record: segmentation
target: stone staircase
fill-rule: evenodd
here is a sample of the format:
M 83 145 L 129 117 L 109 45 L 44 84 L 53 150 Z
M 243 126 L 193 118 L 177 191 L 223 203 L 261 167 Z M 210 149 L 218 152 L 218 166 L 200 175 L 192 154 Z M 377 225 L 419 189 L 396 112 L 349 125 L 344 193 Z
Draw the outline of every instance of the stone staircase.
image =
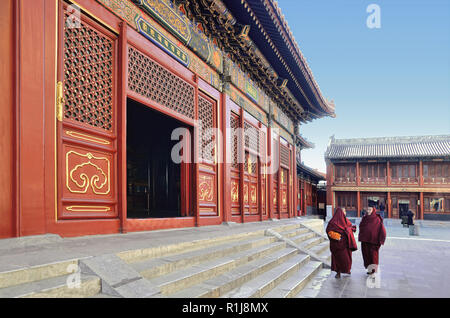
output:
M 329 263 L 330 254 L 327 239 L 315 232 L 299 224 L 292 224 L 272 229 L 278 233 L 294 242 L 306 250 L 309 250 L 322 257 L 323 261 L 313 259 L 307 254 L 275 237 L 262 232 L 249 233 L 244 237 L 221 241 L 206 247 L 196 247 L 190 250 L 163 253 L 157 256 L 150 256 L 146 257 L 140 254 L 135 257 L 124 255 L 124 259 L 139 273 L 161 291 L 153 297 L 193 298 L 200 297 L 231 297 L 235 298 L 262 297 L 295 297 L 302 289 L 323 267 L 323 263 Z
M 93 296 L 101 293 L 101 279 L 95 276 L 78 273 L 73 273 L 74 269 L 78 268 L 78 260 L 66 261 L 21 269 L 0 273 L 0 298 L 47 298 L 72 297 L 76 298 Z
M 0 297 L 139 297 L 139 288 L 155 290 L 151 295 L 147 292 L 145 297 L 180 298 L 213 297 L 229 298 L 268 297 L 273 298 L 298 297 L 306 286 L 311 283 L 318 274 L 324 274 L 325 267 L 329 267 L 330 257 L 328 239 L 318 232 L 299 223 L 271 227 L 271 231 L 263 230 L 176 244 L 122 252 L 112 256 L 112 264 L 119 264 L 117 270 L 112 269 L 109 273 L 104 274 L 101 269 L 107 267 L 101 263 L 95 264 L 95 258 L 91 258 L 94 262 L 93 268 L 100 268 L 100 272 L 81 270 L 78 288 L 69 288 L 67 282 L 73 278 L 67 271 L 68 266 L 77 265 L 85 260 L 74 260 L 51 264 L 4 273 L 0 273 Z M 129 282 L 140 283 L 134 294 L 121 293 L 119 289 Z M 115 277 L 120 284 L 109 283 L 107 275 Z

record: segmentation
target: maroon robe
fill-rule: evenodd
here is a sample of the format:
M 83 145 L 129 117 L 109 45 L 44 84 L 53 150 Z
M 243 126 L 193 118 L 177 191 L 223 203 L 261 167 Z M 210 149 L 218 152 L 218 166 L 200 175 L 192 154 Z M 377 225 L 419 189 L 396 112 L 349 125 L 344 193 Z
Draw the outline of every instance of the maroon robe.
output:
M 337 241 L 329 236 L 331 256 L 331 270 L 340 273 L 350 273 L 352 264 L 352 252 L 358 249 L 356 243 L 353 233 L 355 229 L 351 222 L 347 219 L 342 210 L 338 207 L 333 217 L 329 222 L 326 230 L 327 236 L 330 231 L 333 231 L 342 235 L 339 241 Z
M 361 247 L 364 263 L 364 267 L 367 268 L 371 265 L 379 265 L 379 250 L 380 246 L 384 244 L 386 237 L 386 230 L 383 224 L 383 219 L 376 212 L 374 207 L 373 212 L 369 215 L 367 214 L 363 217 L 359 226 L 359 235 L 358 239 L 361 243 Z

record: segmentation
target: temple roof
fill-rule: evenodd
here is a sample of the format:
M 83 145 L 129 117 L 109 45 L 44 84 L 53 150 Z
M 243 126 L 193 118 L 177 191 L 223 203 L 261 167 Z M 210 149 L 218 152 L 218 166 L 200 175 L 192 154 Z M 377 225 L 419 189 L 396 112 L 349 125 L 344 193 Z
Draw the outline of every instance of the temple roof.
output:
M 300 148 L 301 149 L 311 149 L 315 147 L 315 145 L 311 142 L 309 141 L 299 134 L 298 136 L 297 134 L 296 146 Z
M 326 175 L 317 170 L 311 168 L 297 161 L 297 169 L 298 173 L 302 173 L 307 175 L 313 179 L 317 182 L 321 180 L 326 180 Z
M 330 159 L 383 158 L 415 158 L 430 157 L 438 158 L 446 157 L 450 159 L 450 135 L 432 135 L 428 136 L 389 137 L 367 138 L 345 139 L 335 139 L 333 135 L 330 139 L 329 144 L 325 153 L 325 158 Z
M 280 9 L 274 0 L 213 0 L 193 1 L 179 0 L 186 8 L 189 16 L 204 24 L 207 35 L 217 38 L 219 46 L 228 53 L 232 59 L 236 62 L 272 97 L 295 122 L 302 121 L 304 122 L 326 116 L 334 116 L 334 103 L 325 99 L 311 71 L 294 38 Z
M 305 110 L 318 117 L 329 116 L 334 116 L 334 103 L 326 100 L 322 94 L 318 85 L 314 78 L 313 74 L 297 44 L 284 16 L 277 4 L 275 0 L 222 0 L 238 21 L 243 24 L 251 24 L 249 36 L 264 55 L 274 69 L 281 78 L 288 79 L 287 86 Z

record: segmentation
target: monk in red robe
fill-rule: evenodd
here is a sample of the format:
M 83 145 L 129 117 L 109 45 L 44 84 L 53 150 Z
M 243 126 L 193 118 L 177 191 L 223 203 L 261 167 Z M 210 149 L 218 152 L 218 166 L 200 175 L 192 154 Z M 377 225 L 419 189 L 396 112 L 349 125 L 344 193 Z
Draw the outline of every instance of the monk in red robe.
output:
M 327 225 L 326 232 L 330 240 L 331 262 L 331 270 L 336 272 L 336 278 L 340 278 L 340 274 L 343 273 L 350 274 L 352 263 L 352 252 L 357 250 L 357 245 L 353 233 L 357 229 L 346 217 L 345 209 L 337 208 L 334 215 Z
M 359 235 L 358 239 L 361 243 L 361 246 L 364 263 L 364 268 L 372 267 L 368 270 L 367 274 L 372 274 L 377 271 L 377 269 L 379 262 L 379 252 L 380 246 L 384 244 L 386 237 L 386 230 L 383 224 L 383 220 L 381 216 L 376 213 L 376 209 L 373 207 L 369 207 L 367 213 L 363 217 L 359 226 Z

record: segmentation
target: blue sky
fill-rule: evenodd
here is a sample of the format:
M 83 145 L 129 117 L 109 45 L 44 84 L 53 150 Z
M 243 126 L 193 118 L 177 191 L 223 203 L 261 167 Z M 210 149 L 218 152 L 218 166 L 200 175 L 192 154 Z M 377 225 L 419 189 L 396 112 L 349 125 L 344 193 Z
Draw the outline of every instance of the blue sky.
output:
M 300 133 L 307 139 L 315 144 L 315 149 L 302 151 L 302 159 L 306 165 L 325 172 L 325 163 L 323 157 L 330 136 L 334 134 L 336 138 L 399 136 L 450 134 L 450 0 L 387 0 L 383 1 L 343 0 L 278 0 L 278 4 L 286 18 L 293 34 L 314 75 L 324 96 L 335 101 L 337 118 L 322 118 L 301 126 Z M 369 29 L 366 25 L 366 19 L 371 14 L 366 12 L 367 6 L 373 3 L 379 5 L 381 12 L 381 29 Z

